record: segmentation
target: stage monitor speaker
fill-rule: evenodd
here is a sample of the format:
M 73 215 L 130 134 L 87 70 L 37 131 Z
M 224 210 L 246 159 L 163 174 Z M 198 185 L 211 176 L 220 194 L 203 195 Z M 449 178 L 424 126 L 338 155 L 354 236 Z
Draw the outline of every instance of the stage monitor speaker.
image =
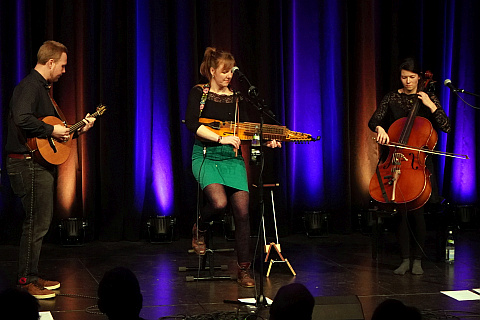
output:
M 315 304 L 312 317 L 312 320 L 364 320 L 364 318 L 362 306 L 357 296 L 322 296 L 320 297 L 315 297 Z

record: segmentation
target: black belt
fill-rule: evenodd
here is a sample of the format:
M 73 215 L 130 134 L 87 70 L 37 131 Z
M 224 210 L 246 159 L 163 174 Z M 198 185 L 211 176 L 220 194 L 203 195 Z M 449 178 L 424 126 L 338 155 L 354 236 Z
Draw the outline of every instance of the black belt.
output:
M 31 155 L 29 154 L 18 154 L 12 153 L 7 155 L 8 158 L 19 159 L 27 159 L 27 160 L 31 159 Z

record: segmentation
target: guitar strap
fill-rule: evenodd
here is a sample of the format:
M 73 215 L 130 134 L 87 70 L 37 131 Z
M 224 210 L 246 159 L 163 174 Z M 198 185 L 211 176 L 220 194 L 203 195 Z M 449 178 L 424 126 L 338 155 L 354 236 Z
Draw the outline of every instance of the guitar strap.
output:
M 63 113 L 53 98 L 51 94 L 51 90 L 48 90 L 48 95 L 53 105 L 56 112 L 59 116 L 62 121 L 66 124 L 66 119 Z
M 202 96 L 200 102 L 200 107 L 199 118 L 200 118 L 205 105 L 210 88 L 210 87 L 209 83 L 208 83 L 204 85 L 202 89 Z

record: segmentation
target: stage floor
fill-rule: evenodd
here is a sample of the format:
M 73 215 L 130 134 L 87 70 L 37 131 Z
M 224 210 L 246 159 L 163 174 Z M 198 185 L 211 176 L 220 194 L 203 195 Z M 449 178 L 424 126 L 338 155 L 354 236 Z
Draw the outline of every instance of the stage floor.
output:
M 289 260 L 297 276 L 293 276 L 286 263 L 274 263 L 269 278 L 264 278 L 264 296 L 273 299 L 280 286 L 293 282 L 304 283 L 315 297 L 325 296 L 344 297 L 358 296 L 365 319 L 369 319 L 377 304 L 388 298 L 395 298 L 429 313 L 424 319 L 435 318 L 444 311 L 448 314 L 460 316 L 466 312 L 480 313 L 480 301 L 457 301 L 439 292 L 445 290 L 469 290 L 480 287 L 480 240 L 478 231 L 463 231 L 458 234 L 455 263 L 451 265 L 424 258 L 423 266 L 426 274 L 419 276 L 409 274 L 399 276 L 392 273 L 400 261 L 394 235 L 386 232 L 377 260 L 372 259 L 371 235 L 359 232 L 346 235 L 330 234 L 326 237 L 309 238 L 304 234 L 296 234 L 280 239 L 282 254 Z M 107 270 L 117 266 L 129 267 L 138 276 L 144 300 L 141 316 L 150 320 L 179 315 L 194 316 L 222 311 L 235 312 L 239 307 L 241 312 L 248 311 L 248 307 L 225 303 L 224 299 L 254 298 L 259 294 L 258 259 L 256 265 L 257 290 L 239 287 L 234 280 L 186 282 L 186 276 L 197 276 L 197 271 L 179 272 L 179 267 L 199 265 L 197 256 L 188 253 L 190 239 L 180 239 L 167 244 L 152 244 L 148 241 L 134 242 L 89 242 L 81 246 L 67 247 L 52 243 L 45 244 L 42 252 L 40 268 L 47 278 L 58 279 L 63 285 L 54 299 L 40 301 L 41 309 L 52 313 L 54 320 L 107 319 L 104 315 L 96 314 L 96 293 L 99 281 Z M 12 284 L 15 278 L 18 247 L 13 245 L 0 245 L 0 269 L 2 285 Z M 235 252 L 225 252 L 215 254 L 215 263 L 229 266 L 227 271 L 216 271 L 217 275 L 235 275 Z M 225 240 L 219 233 L 214 239 L 218 247 L 227 248 L 234 246 L 234 242 Z M 426 251 L 431 257 L 435 256 L 433 239 L 428 237 Z M 268 320 L 268 309 L 262 308 L 258 313 Z M 265 273 L 269 264 L 264 264 Z M 251 238 L 254 245 L 257 238 Z

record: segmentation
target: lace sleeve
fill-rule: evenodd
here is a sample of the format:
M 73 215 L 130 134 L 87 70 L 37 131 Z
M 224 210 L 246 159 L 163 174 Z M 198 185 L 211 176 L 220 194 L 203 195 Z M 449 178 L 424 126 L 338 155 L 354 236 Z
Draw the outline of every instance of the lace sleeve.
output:
M 200 105 L 200 101 L 202 96 L 202 86 L 194 86 L 191 90 L 188 97 L 188 101 L 185 118 L 187 128 L 192 132 L 196 134 L 196 132 L 200 126 L 200 124 L 198 120 L 199 118 Z
M 375 111 L 371 117 L 368 123 L 368 127 L 373 131 L 375 132 L 376 127 L 379 126 L 383 127 L 386 131 L 386 123 L 390 94 L 387 94 L 382 100 L 380 104 Z
M 437 106 L 437 110 L 432 114 L 433 119 L 438 129 L 447 133 L 451 132 L 451 124 L 449 119 L 441 105 L 439 99 L 435 95 L 431 95 L 430 97 L 432 101 Z

